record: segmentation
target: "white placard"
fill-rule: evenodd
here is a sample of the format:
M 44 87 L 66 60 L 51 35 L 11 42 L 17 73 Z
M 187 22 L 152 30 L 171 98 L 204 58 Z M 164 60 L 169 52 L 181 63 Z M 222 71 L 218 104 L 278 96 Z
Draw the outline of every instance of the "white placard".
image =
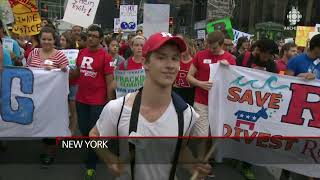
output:
M 197 39 L 205 39 L 206 35 L 206 34 L 205 30 L 197 30 Z
M 13 43 L 14 43 L 12 39 L 4 38 L 2 38 L 3 47 L 12 52 L 13 52 Z
M 65 21 L 71 23 L 75 25 L 79 25 L 79 26 L 87 28 L 89 26 L 94 22 L 94 20 L 97 10 L 100 0 L 68 0 L 67 6 L 65 12 L 63 19 Z
M 14 22 L 14 17 L 8 0 L 0 0 L 0 13 L 3 13 L 1 14 L 0 15 L 0 16 L 4 24 L 10 24 Z
M 123 32 L 135 32 L 137 29 L 137 20 L 138 6 L 136 5 L 121 5 L 120 8 L 120 28 L 121 28 Z
M 77 49 L 66 49 L 62 50 L 62 51 L 65 55 L 69 61 L 69 66 L 71 69 L 75 69 L 76 67 L 76 60 L 78 56 L 79 50 Z
M 169 23 L 170 5 L 168 4 L 144 4 L 144 13 L 143 17 L 144 22 L 143 24 L 144 36 L 148 38 L 151 35 L 157 32 L 169 32 Z
M 114 18 L 114 33 L 119 33 L 120 28 L 121 30 L 120 25 L 120 18 Z

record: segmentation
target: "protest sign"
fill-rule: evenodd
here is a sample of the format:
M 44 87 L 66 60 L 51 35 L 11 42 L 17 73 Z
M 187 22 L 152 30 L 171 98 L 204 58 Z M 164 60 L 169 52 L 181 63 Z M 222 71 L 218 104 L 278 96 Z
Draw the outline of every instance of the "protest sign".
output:
M 114 33 L 119 33 L 120 29 L 121 31 L 120 24 L 120 18 L 114 18 Z
M 254 36 L 248 33 L 243 32 L 233 29 L 234 39 L 233 39 L 235 44 L 236 44 L 239 38 L 242 37 L 248 37 L 246 38 L 250 39 L 250 37 Z
M 143 25 L 144 36 L 148 38 L 151 35 L 157 32 L 169 32 L 169 23 L 170 5 L 168 4 L 144 4 Z
M 2 38 L 2 41 L 3 47 L 12 52 L 13 52 L 13 43 L 14 43 L 12 39 L 6 38 Z
M 120 8 L 120 26 L 122 30 L 122 31 L 127 32 L 135 32 L 137 29 L 137 20 L 138 6 L 136 5 L 121 5 Z
M 39 33 L 41 28 L 41 18 L 38 11 L 37 5 L 35 0 L 24 1 L 10 0 L 9 0 L 15 20 L 15 23 L 12 31 L 17 34 L 22 35 L 35 35 Z
M 70 135 L 69 127 L 68 104 L 67 98 L 68 94 L 68 74 L 60 71 L 48 71 L 39 69 L 35 69 L 11 67 L 5 67 L 2 73 L 1 80 L 1 97 L 2 101 L 0 103 L 1 107 L 0 128 L 0 137 L 45 137 L 66 136 Z
M 219 141 L 217 155 L 218 159 L 225 158 L 231 158 L 255 164 L 271 166 L 278 163 L 277 167 L 282 168 L 312 177 L 320 177 L 320 166 L 314 164 L 320 163 L 320 157 L 318 153 L 320 148 L 320 139 L 310 139 L 310 137 L 320 137 L 320 80 L 306 81 L 301 78 L 285 76 L 258 70 L 235 66 L 227 66 L 213 63 L 210 67 L 210 78 L 215 85 L 209 92 L 209 121 L 212 128 L 211 132 L 213 136 L 229 137 L 245 137 L 234 139 L 226 139 Z M 282 138 L 290 136 L 294 138 Z M 308 139 L 296 137 L 308 137 Z
M 14 19 L 11 7 L 10 6 L 8 0 L 0 0 L 0 18 L 3 22 L 5 24 L 9 24 L 14 22 Z
M 115 71 L 115 79 L 117 86 L 116 92 L 117 98 L 120 97 L 125 96 L 126 94 L 134 92 L 141 88 L 143 86 L 145 77 L 145 71 L 144 69 L 141 69 L 137 70 L 119 70 Z
M 84 1 L 80 0 L 69 0 L 67 4 L 63 20 L 64 21 L 71 23 L 75 25 L 79 25 L 79 26 L 87 28 L 89 26 L 93 23 L 97 10 L 100 0 L 88 0 Z
M 206 35 L 205 30 L 197 30 L 197 39 L 205 39 L 206 37 Z
M 231 39 L 233 39 L 234 38 L 233 31 L 230 19 L 228 16 L 227 18 L 225 18 L 212 22 L 208 23 L 207 26 L 207 32 L 208 34 L 217 30 L 224 32 L 226 36 L 227 37 Z
M 315 31 L 315 27 L 301 26 L 297 26 L 297 28 L 295 42 L 297 46 L 305 47 L 307 46 L 307 42 L 309 38 L 309 32 L 313 32 Z
M 61 51 L 65 54 L 65 55 L 69 61 L 69 66 L 71 69 L 75 69 L 76 67 L 76 61 L 79 51 L 78 49 L 65 49 Z

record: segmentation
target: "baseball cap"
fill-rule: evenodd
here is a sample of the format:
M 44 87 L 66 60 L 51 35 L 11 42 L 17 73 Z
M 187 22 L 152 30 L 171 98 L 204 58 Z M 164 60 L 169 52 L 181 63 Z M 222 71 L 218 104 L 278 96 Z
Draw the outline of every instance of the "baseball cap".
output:
M 170 33 L 166 32 L 158 32 L 160 33 L 156 33 L 150 36 L 148 40 L 145 43 L 142 50 L 143 56 L 146 57 L 148 53 L 155 51 L 169 41 L 174 41 L 177 45 L 180 51 L 180 52 L 184 52 L 187 48 L 185 43 L 183 39 L 179 37 L 171 35 Z

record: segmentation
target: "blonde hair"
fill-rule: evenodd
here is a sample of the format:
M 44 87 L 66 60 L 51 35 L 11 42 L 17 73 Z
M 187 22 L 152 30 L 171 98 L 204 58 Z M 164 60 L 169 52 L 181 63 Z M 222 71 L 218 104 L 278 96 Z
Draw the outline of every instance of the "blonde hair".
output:
M 140 39 L 145 41 L 147 39 L 143 36 L 138 35 L 134 36 L 131 40 L 131 45 L 133 45 L 134 41 Z

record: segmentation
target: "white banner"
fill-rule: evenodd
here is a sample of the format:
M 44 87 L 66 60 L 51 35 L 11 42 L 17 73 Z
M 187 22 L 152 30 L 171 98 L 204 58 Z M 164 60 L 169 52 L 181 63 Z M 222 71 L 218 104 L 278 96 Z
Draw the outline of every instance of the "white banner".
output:
M 39 69 L 34 69 L 11 67 L 5 67 L 2 73 L 1 80 L 2 85 L 1 90 L 1 107 L 0 130 L 0 137 L 46 137 L 67 136 L 71 135 L 69 129 L 68 104 L 67 98 L 68 94 L 68 73 L 57 71 L 47 71 Z
M 168 4 L 144 4 L 143 26 L 144 36 L 148 38 L 151 35 L 157 32 L 169 32 L 169 23 L 170 5 Z
M 126 94 L 134 92 L 141 88 L 143 86 L 145 77 L 145 71 L 144 69 L 140 69 L 138 70 L 116 70 L 115 73 L 115 79 L 117 86 L 116 90 L 116 94 L 117 98 L 120 97 L 125 96 Z
M 114 33 L 119 33 L 120 28 L 121 30 L 120 25 L 120 18 L 114 18 Z
M 75 0 L 68 0 L 67 6 L 65 12 L 63 19 L 63 21 L 64 21 L 87 28 L 89 26 L 94 22 L 94 20 L 97 10 L 100 0 L 87 0 L 83 1 Z
M 233 29 L 234 39 L 234 43 L 236 44 L 239 38 L 242 37 L 247 37 L 249 39 L 252 35 L 253 37 L 253 35 L 243 32 Z
M 120 5 L 120 26 L 122 30 L 122 31 L 127 32 L 135 32 L 137 29 L 137 22 L 138 6 L 136 5 Z
M 63 49 L 65 50 L 61 50 L 65 55 L 68 58 L 69 62 L 69 66 L 71 69 L 75 69 L 76 67 L 76 61 L 79 51 L 78 49 Z
M 236 139 L 225 139 L 217 143 L 222 143 L 218 147 L 218 159 L 225 157 L 237 159 L 255 164 L 273 167 L 278 167 L 313 177 L 320 177 L 320 158 L 319 154 L 320 146 L 320 139 L 312 139 L 311 137 L 320 137 L 320 80 L 305 81 L 300 78 L 275 74 L 263 71 L 234 66 L 225 66 L 216 64 L 210 66 L 210 78 L 214 84 L 213 88 L 209 91 L 209 120 L 213 136 L 234 137 L 245 137 Z M 293 138 L 280 138 L 289 136 Z M 309 138 L 297 138 L 299 137 L 307 137 Z

